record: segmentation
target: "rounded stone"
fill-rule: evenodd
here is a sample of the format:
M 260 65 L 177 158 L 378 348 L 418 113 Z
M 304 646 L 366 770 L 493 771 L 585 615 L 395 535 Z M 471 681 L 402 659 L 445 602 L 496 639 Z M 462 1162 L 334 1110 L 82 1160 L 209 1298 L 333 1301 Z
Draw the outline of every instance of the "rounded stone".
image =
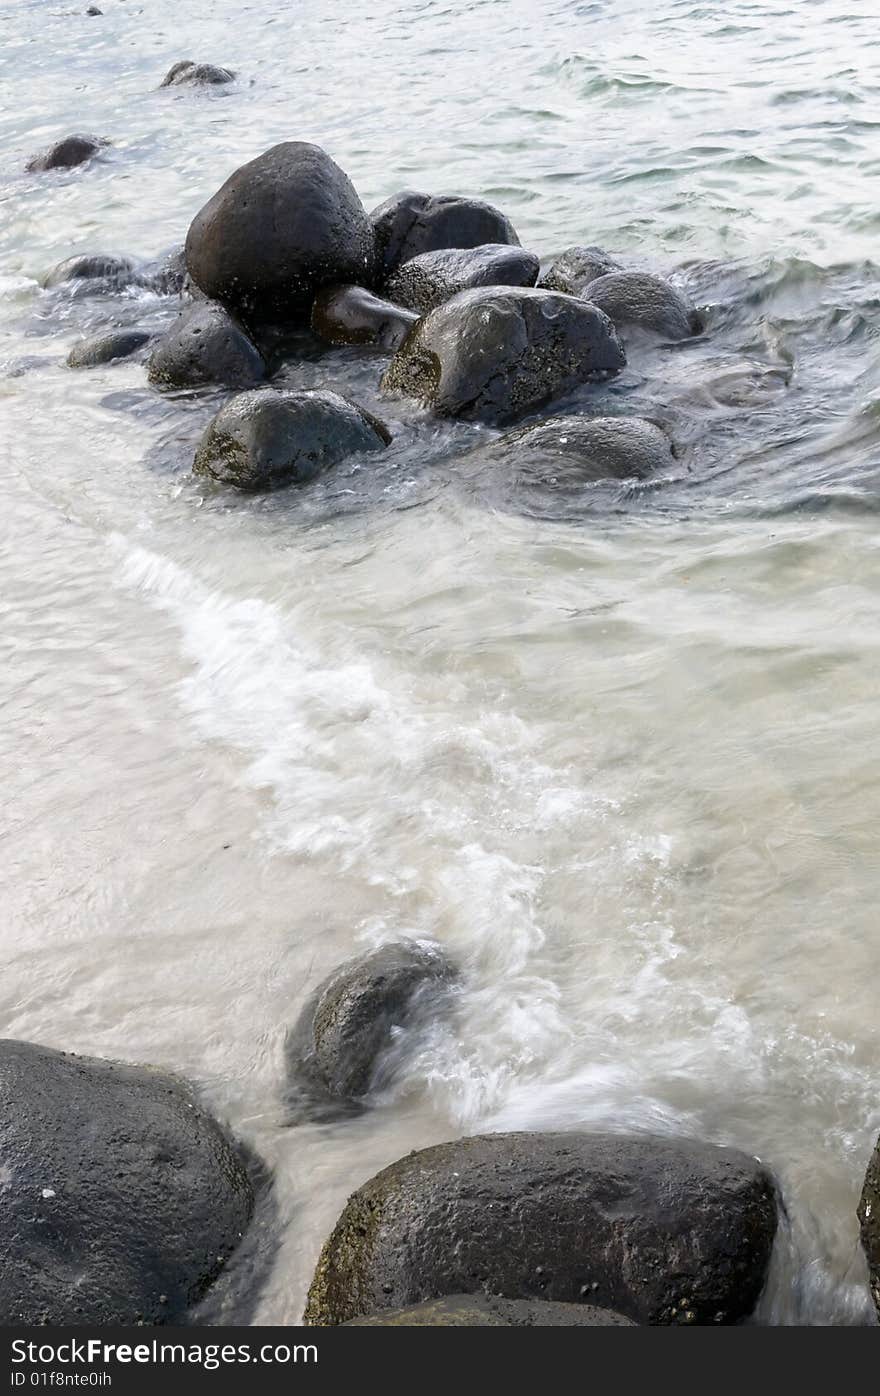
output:
M 196 86 L 213 86 L 220 85 L 233 81 L 236 75 L 234 71 L 211 64 L 197 63 L 191 60 L 182 60 L 173 65 L 161 83 L 160 87 L 191 85 Z
M 194 459 L 193 472 L 240 489 L 254 491 L 308 483 L 350 455 L 383 449 L 391 439 L 383 423 L 349 400 L 331 391 L 289 391 L 267 388 L 239 394 L 221 408 L 204 433 Z
M 0 1324 L 20 1326 L 169 1324 L 182 1321 L 187 1309 L 205 1293 L 235 1249 L 249 1221 L 255 1200 L 247 1171 L 223 1130 L 201 1109 L 185 1083 L 155 1070 L 67 1054 L 24 1042 L 0 1041 L 0 1169 L 3 1205 L 0 1211 Z
M 446 249 L 424 253 L 408 260 L 391 275 L 385 285 L 385 293 L 392 301 L 422 315 L 464 290 L 480 287 L 505 285 L 519 287 L 534 286 L 539 270 L 539 258 L 520 247 L 502 244 L 491 244 L 471 249 Z
M 319 291 L 313 304 L 311 316 L 311 328 L 320 338 L 333 345 L 350 345 L 371 344 L 392 352 L 398 348 L 418 318 L 416 314 L 379 297 L 362 287 L 351 285 L 332 285 Z
M 663 279 L 647 273 L 619 271 L 603 275 L 589 282 L 586 293 L 589 302 L 604 311 L 618 329 L 637 327 L 657 334 L 671 341 L 683 340 L 701 331 L 702 326 L 698 313 L 682 292 Z
M 451 248 L 472 248 L 487 244 L 519 244 L 519 239 L 510 221 L 492 205 L 479 200 L 456 196 L 433 196 L 408 190 L 395 195 L 373 210 L 370 216 L 375 231 L 377 255 L 381 274 L 386 277 L 405 261 L 427 252 Z
M 43 285 L 47 290 L 69 282 L 93 282 L 101 288 L 121 289 L 138 279 L 138 268 L 131 258 L 99 253 L 95 254 L 80 254 L 69 258 L 56 265 L 45 277 Z
M 242 328 L 220 305 L 199 299 L 187 307 L 157 344 L 150 357 L 147 372 L 150 383 L 159 388 L 176 389 L 213 385 L 229 387 L 250 387 L 266 378 L 266 367 L 262 355 Z
M 538 284 L 541 288 L 573 295 L 582 295 L 585 288 L 599 277 L 620 269 L 620 264 L 598 246 L 575 246 L 560 254 L 541 277 Z
M 51 170 L 72 168 L 85 163 L 111 143 L 107 139 L 79 134 L 72 134 L 60 140 L 44 151 L 30 158 L 26 166 L 27 172 L 43 172 Z
M 91 368 L 129 357 L 149 342 L 152 337 L 148 332 L 136 330 L 118 330 L 83 341 L 72 348 L 66 360 L 70 368 Z
M 643 479 L 669 468 L 674 459 L 672 443 L 664 431 L 654 423 L 641 418 L 570 416 L 565 415 L 522 427 L 473 453 L 477 461 L 499 466 L 529 483 L 537 485 L 576 485 L 611 479 Z

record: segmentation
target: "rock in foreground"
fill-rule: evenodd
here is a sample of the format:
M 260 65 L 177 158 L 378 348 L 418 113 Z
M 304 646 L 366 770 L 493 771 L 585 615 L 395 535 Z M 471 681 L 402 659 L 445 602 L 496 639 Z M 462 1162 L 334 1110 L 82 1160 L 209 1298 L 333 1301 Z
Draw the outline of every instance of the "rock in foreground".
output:
M 475 462 L 498 466 L 532 484 L 572 486 L 604 480 L 643 479 L 669 468 L 674 458 L 671 441 L 660 427 L 642 418 L 567 416 L 553 418 L 512 431 L 473 454 Z
M 702 327 L 699 315 L 685 296 L 669 282 L 647 273 L 619 271 L 603 275 L 591 281 L 586 288 L 585 294 L 589 302 L 603 310 L 618 329 L 636 327 L 650 331 L 672 341 L 682 340 L 700 332 Z
M 410 1154 L 365 1183 L 350 1199 L 322 1252 L 311 1287 L 304 1322 L 329 1327 L 384 1309 L 398 1309 L 446 1295 L 471 1293 L 572 1303 L 588 1301 L 648 1324 L 734 1324 L 751 1314 L 763 1288 L 777 1221 L 774 1181 L 758 1161 L 741 1152 L 692 1141 L 615 1135 L 517 1133 L 470 1137 Z
M 314 301 L 311 316 L 311 328 L 320 338 L 333 345 L 353 345 L 370 344 L 393 352 L 398 348 L 418 318 L 416 314 L 379 297 L 362 287 L 350 285 L 332 285 L 320 291 Z
M 861 1240 L 868 1264 L 871 1293 L 880 1319 L 880 1140 L 879 1138 L 868 1167 L 858 1209 Z
M 180 1323 L 188 1307 L 203 1295 L 236 1247 L 250 1219 L 254 1198 L 247 1172 L 221 1128 L 200 1109 L 185 1084 L 157 1071 L 66 1054 L 18 1041 L 0 1041 L 0 1160 L 4 1182 L 0 1215 L 0 1324 L 7 1326 Z
M 307 313 L 318 289 L 330 283 L 363 283 L 372 280 L 375 238 L 368 218 L 349 179 L 322 149 L 304 142 L 288 142 L 277 145 L 236 171 L 193 219 L 186 241 L 186 263 L 193 281 L 206 294 L 249 322 L 281 324 Z
M 509 1326 L 522 1327 L 577 1326 L 589 1327 L 612 1326 L 634 1326 L 632 1321 L 615 1312 L 583 1304 L 564 1304 L 534 1300 L 508 1300 L 497 1297 L 464 1294 L 436 1299 L 403 1309 L 390 1310 L 351 1320 L 345 1326 L 466 1326 L 493 1327 Z
M 436 1007 L 437 992 L 453 977 L 450 966 L 438 948 L 415 941 L 383 946 L 360 959 L 343 966 L 320 985 L 307 1004 L 285 1047 L 291 1078 L 291 1101 L 303 1112 L 313 1116 L 337 1113 L 362 1101 L 369 1092 L 384 1054 L 389 1050 L 396 1032 L 429 1015 Z
M 490 244 L 471 249 L 447 249 L 424 253 L 408 260 L 393 273 L 386 283 L 385 292 L 389 299 L 421 315 L 426 313 L 462 291 L 476 287 L 508 285 L 518 287 L 534 286 L 539 270 L 538 258 L 520 247 L 501 244 Z
M 30 158 L 26 165 L 27 172 L 43 172 L 51 170 L 72 168 L 87 162 L 109 144 L 108 139 L 84 135 L 72 134 L 55 143 L 45 151 Z
M 220 305 L 204 300 L 195 302 L 185 310 L 158 343 L 149 360 L 148 379 L 154 386 L 170 389 L 197 387 L 211 385 L 242 388 L 252 386 L 266 378 L 266 366 L 261 354 L 243 329 Z
M 511 223 L 499 210 L 479 200 L 455 196 L 432 196 L 413 191 L 403 191 L 376 208 L 370 215 L 374 229 L 380 274 L 385 278 L 403 263 L 423 253 L 450 248 L 472 248 L 487 244 L 519 244 L 519 239 Z
M 463 292 L 426 315 L 413 329 L 391 363 L 382 381 L 383 391 L 410 396 L 440 414 L 499 425 L 514 421 L 582 383 L 603 380 L 617 373 L 626 363 L 624 351 L 609 318 L 591 304 L 572 297 L 530 288 L 494 287 Z
M 204 433 L 194 459 L 193 472 L 244 490 L 256 491 L 309 482 L 350 455 L 384 449 L 391 437 L 384 425 L 354 403 L 331 391 L 289 391 L 266 388 L 238 394 L 218 412 Z

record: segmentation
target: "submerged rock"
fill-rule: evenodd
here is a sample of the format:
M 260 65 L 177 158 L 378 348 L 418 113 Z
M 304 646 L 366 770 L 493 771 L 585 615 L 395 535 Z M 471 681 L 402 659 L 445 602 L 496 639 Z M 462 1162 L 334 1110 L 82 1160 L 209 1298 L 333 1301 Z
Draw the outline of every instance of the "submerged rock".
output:
M 180 245 L 153 264 L 149 273 L 152 286 L 160 294 L 178 295 L 182 293 L 187 274 L 184 247 Z
M 582 295 L 586 286 L 601 276 L 620 269 L 620 265 L 601 248 L 594 246 L 576 246 L 566 250 L 558 257 L 541 277 L 538 284 L 541 288 L 573 295 Z
M 685 296 L 668 282 L 648 273 L 621 271 L 603 275 L 590 282 L 587 289 L 587 299 L 606 313 L 618 329 L 637 327 L 654 332 L 670 340 L 682 340 L 700 332 L 702 325 L 698 313 Z
M 379 297 L 362 287 L 351 285 L 332 285 L 320 291 L 314 300 L 311 316 L 311 328 L 321 338 L 331 344 L 342 345 L 372 344 L 390 351 L 396 350 L 419 317 L 414 313 Z
M 131 356 L 146 345 L 152 337 L 149 332 L 137 330 L 118 330 L 83 341 L 72 348 L 66 360 L 70 368 L 87 368 L 99 366 L 113 361 Z
M 410 1026 L 436 1009 L 436 992 L 452 978 L 451 966 L 437 947 L 413 941 L 384 946 L 342 967 L 321 984 L 309 1000 L 286 1045 L 292 1101 L 312 1115 L 323 1115 L 362 1101 L 374 1083 L 380 1061 L 389 1048 L 397 1030 Z
M 0 1153 L 4 1200 L 0 1213 L 0 1324 L 8 1326 L 169 1324 L 180 1322 L 189 1307 L 204 1294 L 236 1247 L 250 1219 L 254 1201 L 249 1175 L 224 1132 L 199 1106 L 185 1083 L 155 1070 L 66 1054 L 17 1040 L 0 1042 Z
M 611 1326 L 635 1326 L 630 1319 L 610 1310 L 583 1304 L 566 1304 L 534 1300 L 514 1300 L 482 1295 L 463 1294 L 431 1300 L 403 1309 L 385 1310 L 368 1316 L 350 1320 L 345 1326 L 523 1326 L 579 1326 L 588 1327 Z
M 173 65 L 161 83 L 160 87 L 189 85 L 204 86 L 220 85 L 233 81 L 237 74 L 232 70 L 211 64 L 197 63 L 191 60 L 182 60 Z
M 858 1209 L 861 1241 L 868 1264 L 870 1288 L 877 1312 L 880 1318 L 880 1139 L 878 1139 L 868 1167 Z
M 277 145 L 235 172 L 194 218 L 186 239 L 186 260 L 190 275 L 203 292 L 251 321 L 281 324 L 298 315 L 307 314 L 317 290 L 330 283 L 361 283 L 372 279 L 374 252 L 373 228 L 349 179 L 321 148 L 303 142 L 289 142 Z
M 577 1133 L 513 1133 L 467 1138 L 414 1152 L 379 1173 L 352 1195 L 322 1252 L 310 1290 L 304 1323 L 330 1327 L 379 1310 L 404 1308 L 431 1298 L 468 1293 L 575 1303 L 585 1299 L 645 1324 L 734 1324 L 751 1314 L 763 1288 L 777 1222 L 774 1180 L 758 1161 L 743 1153 L 690 1140 Z
M 196 453 L 193 468 L 195 473 L 250 491 L 305 484 L 352 454 L 383 449 L 392 438 L 383 424 L 349 400 L 331 391 L 288 391 L 265 388 L 237 395 L 219 411 L 205 432 Z
M 43 172 L 55 169 L 72 168 L 85 163 L 111 143 L 107 139 L 79 134 L 72 134 L 55 143 L 46 150 L 35 155 L 28 160 L 26 167 L 27 172 Z
M 374 229 L 380 273 L 386 278 L 401 264 L 422 253 L 452 248 L 472 248 L 487 244 L 519 244 L 519 239 L 511 223 L 499 210 L 482 201 L 455 196 L 432 196 L 413 191 L 402 191 L 374 209 L 370 215 Z
M 507 285 L 516 287 L 534 286 L 539 270 L 539 258 L 519 247 L 502 244 L 489 244 L 471 249 L 447 249 L 424 253 L 408 260 L 393 273 L 386 283 L 385 293 L 393 301 L 421 315 L 441 304 L 461 291 L 475 287 Z
M 214 385 L 230 387 L 250 387 L 266 378 L 266 367 L 262 355 L 242 328 L 223 307 L 207 300 L 198 300 L 186 308 L 158 343 L 148 362 L 148 379 L 156 387 L 173 389 Z
M 44 278 L 43 285 L 47 290 L 69 282 L 95 282 L 95 290 L 120 289 L 138 280 L 138 269 L 133 259 L 112 254 L 78 254 L 57 264 Z
M 674 458 L 672 443 L 660 426 L 641 418 L 569 416 L 565 415 L 522 427 L 473 452 L 474 461 L 500 467 L 534 485 L 575 485 L 610 479 L 642 479 L 669 468 Z
M 532 288 L 491 287 L 462 292 L 425 316 L 413 329 L 393 359 L 381 383 L 384 392 L 408 395 L 442 415 L 498 424 L 514 421 L 581 383 L 603 380 L 619 372 L 627 360 L 610 319 L 588 302 Z

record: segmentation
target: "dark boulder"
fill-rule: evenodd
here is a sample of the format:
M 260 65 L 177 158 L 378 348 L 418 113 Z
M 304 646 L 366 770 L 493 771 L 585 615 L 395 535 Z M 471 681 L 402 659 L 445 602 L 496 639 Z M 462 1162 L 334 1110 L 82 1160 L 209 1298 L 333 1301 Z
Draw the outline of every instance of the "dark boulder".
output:
M 399 1029 L 411 1027 L 437 1010 L 437 992 L 453 978 L 449 964 L 437 947 L 411 941 L 383 946 L 334 972 L 311 996 L 286 1044 L 292 1103 L 311 1116 L 339 1113 L 365 1099 L 374 1084 L 379 1066 Z
M 386 277 L 403 263 L 420 254 L 450 248 L 472 248 L 487 244 L 519 244 L 519 239 L 510 221 L 499 211 L 487 203 L 478 200 L 455 196 L 432 196 L 412 191 L 402 191 L 374 209 L 370 215 L 375 232 L 377 253 L 381 276 Z
M 464 290 L 480 287 L 505 285 L 519 287 L 534 286 L 539 270 L 539 258 L 520 247 L 502 244 L 491 244 L 471 249 L 446 249 L 424 253 L 407 261 L 392 274 L 385 286 L 385 293 L 392 301 L 422 315 Z
M 472 1137 L 410 1153 L 354 1192 L 324 1247 L 311 1285 L 304 1322 L 327 1327 L 384 1309 L 402 1308 L 441 1296 L 472 1293 L 597 1305 L 649 1324 L 734 1324 L 751 1314 L 763 1288 L 778 1218 L 774 1179 L 757 1160 L 741 1152 L 687 1140 L 580 1133 L 516 1133 Z
M 87 16 L 93 17 L 102 15 L 102 10 L 98 7 L 94 5 L 90 5 L 84 12 Z
M 861 1241 L 868 1264 L 870 1288 L 877 1312 L 880 1318 L 880 1139 L 878 1139 L 868 1167 L 858 1209 Z
M 149 276 L 152 287 L 160 294 L 177 295 L 182 294 L 187 274 L 184 249 L 182 245 L 175 248 L 151 266 Z
M 375 1314 L 351 1320 L 344 1326 L 515 1326 L 519 1327 L 576 1326 L 592 1327 L 607 1326 L 634 1326 L 631 1320 L 612 1311 L 583 1304 L 565 1304 L 535 1300 L 510 1300 L 491 1296 L 462 1294 L 431 1300 L 403 1309 L 385 1310 Z
M 45 151 L 30 158 L 26 165 L 27 172 L 42 172 L 51 170 L 72 168 L 88 161 L 110 143 L 108 139 L 78 134 L 72 134 L 55 143 Z
M 601 276 L 620 269 L 620 265 L 598 246 L 575 246 L 564 251 L 541 276 L 538 284 L 541 288 L 573 295 L 582 295 L 585 287 Z
M 375 247 L 372 226 L 349 179 L 321 148 L 300 141 L 279 144 L 236 171 L 193 219 L 186 241 L 187 267 L 194 281 L 205 293 L 251 321 L 280 324 L 307 313 L 317 291 L 324 285 L 343 282 L 361 283 L 372 280 Z
M 173 65 L 159 87 L 190 85 L 197 86 L 215 86 L 234 81 L 236 74 L 232 70 L 214 65 L 194 62 L 190 60 L 182 60 Z
M 111 254 L 80 254 L 67 259 L 58 264 L 48 273 L 43 282 L 44 288 L 49 289 L 68 283 L 92 282 L 91 290 L 120 289 L 137 281 L 139 275 L 137 266 L 132 259 Z
M 426 315 L 411 332 L 392 361 L 382 381 L 383 391 L 410 396 L 440 414 L 496 424 L 512 422 L 582 383 L 603 380 L 619 372 L 627 360 L 610 320 L 587 301 L 531 288 L 492 287 L 463 292 Z
M 391 437 L 382 423 L 351 401 L 331 391 L 286 391 L 266 388 L 239 394 L 223 407 L 208 426 L 196 451 L 193 472 L 244 490 L 254 491 L 307 483 L 348 456 L 385 448 Z
M 118 330 L 80 342 L 70 351 L 67 361 L 69 368 L 89 368 L 98 366 L 131 356 L 149 342 L 152 337 L 148 332 L 136 330 Z
M 200 300 L 187 307 L 157 344 L 148 362 L 148 379 L 156 387 L 173 389 L 207 386 L 250 387 L 266 379 L 266 367 L 262 355 L 241 327 L 223 307 L 209 301 Z
M 416 314 L 381 298 L 362 287 L 351 285 L 332 285 L 320 290 L 313 304 L 311 316 L 311 328 L 322 340 L 335 345 L 349 345 L 372 344 L 392 352 L 398 348 L 418 318 Z
M 570 416 L 565 415 L 520 428 L 471 453 L 475 463 L 499 467 L 534 485 L 577 485 L 603 480 L 643 479 L 669 468 L 674 459 L 671 440 L 659 426 L 642 418 Z
M 696 309 L 679 290 L 663 279 L 647 273 L 619 271 L 605 274 L 590 282 L 586 294 L 590 303 L 603 310 L 618 330 L 635 327 L 653 332 L 669 340 L 682 340 L 700 332 L 702 324 Z
M 188 1308 L 205 1293 L 240 1241 L 255 1203 L 248 1173 L 223 1131 L 200 1107 L 184 1082 L 150 1069 L 65 1054 L 21 1041 L 0 1041 L 0 1175 L 3 1205 L 0 1211 L 0 1324 L 8 1326 L 179 1324 Z

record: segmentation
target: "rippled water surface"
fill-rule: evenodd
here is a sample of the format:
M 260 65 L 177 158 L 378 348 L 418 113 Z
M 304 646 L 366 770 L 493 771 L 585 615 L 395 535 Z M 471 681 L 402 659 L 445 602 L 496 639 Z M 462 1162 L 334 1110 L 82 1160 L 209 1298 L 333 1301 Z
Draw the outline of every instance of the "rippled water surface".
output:
M 261 1322 L 297 1322 L 319 1246 L 353 1186 L 409 1149 L 479 1129 L 605 1127 L 693 1134 L 756 1151 L 780 1176 L 788 1212 L 761 1318 L 811 1324 L 872 1322 L 854 1211 L 880 1114 L 877 999 L 880 376 L 877 273 L 880 76 L 876 4 L 836 0 L 608 0 L 537 4 L 519 0 L 382 0 L 345 18 L 336 3 L 105 0 L 93 19 L 79 6 L 24 0 L 0 8 L 0 352 L 2 819 L 1 1031 L 73 1050 L 155 1062 L 186 1073 L 275 1171 L 274 1264 L 252 1316 Z M 705 310 L 707 333 L 683 346 L 630 344 L 630 366 L 614 384 L 570 398 L 567 409 L 647 412 L 668 426 L 680 450 L 668 477 L 639 488 L 539 494 L 470 470 L 461 458 L 482 435 L 378 398 L 382 361 L 363 351 L 307 352 L 284 369 L 285 382 L 342 386 L 389 420 L 396 442 L 382 462 L 342 469 L 310 492 L 242 500 L 194 485 L 187 466 L 217 396 L 157 398 L 135 362 L 75 374 L 63 361 L 92 326 L 168 323 L 173 303 L 144 291 L 94 299 L 40 289 L 40 280 L 59 258 L 96 249 L 153 258 L 180 241 L 193 214 L 234 167 L 282 138 L 317 140 L 349 171 L 367 207 L 405 186 L 482 196 L 500 205 L 543 258 L 575 242 L 599 242 L 627 262 L 672 274 Z M 460 1019 L 418 1044 L 380 1108 L 351 1122 L 289 1129 L 281 1101 L 282 1039 L 312 987 L 352 952 L 400 935 L 436 937 L 462 967 Z M 73 129 L 113 140 L 87 169 L 25 175 L 28 154 Z M 218 91 L 156 90 L 171 62 L 188 57 L 235 67 L 239 81 Z

